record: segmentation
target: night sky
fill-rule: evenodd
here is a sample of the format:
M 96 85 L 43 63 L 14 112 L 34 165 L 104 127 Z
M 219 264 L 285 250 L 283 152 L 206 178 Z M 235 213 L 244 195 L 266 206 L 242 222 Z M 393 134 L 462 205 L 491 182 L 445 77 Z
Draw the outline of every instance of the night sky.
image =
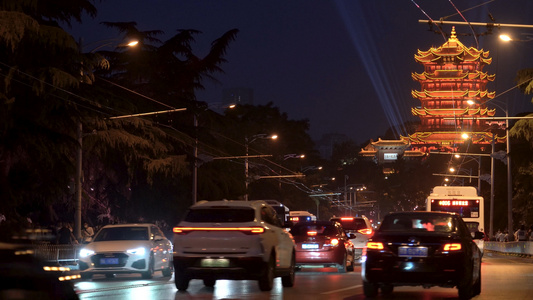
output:
M 441 46 L 445 41 L 442 35 L 429 31 L 429 25 L 417 22 L 430 16 L 434 21 L 447 16 L 446 21 L 464 21 L 452 4 L 463 12 L 464 17 L 471 22 L 490 22 L 489 13 L 498 23 L 533 24 L 533 0 L 454 0 L 345 0 L 268 0 L 263 1 L 241 0 L 107 0 L 97 4 L 98 14 L 96 19 L 85 18 L 82 24 L 74 24 L 70 31 L 76 39 L 83 38 L 86 43 L 117 37 L 119 33 L 98 24 L 103 21 L 118 22 L 136 21 L 140 30 L 162 30 L 166 33 L 158 38 L 164 41 L 174 35 L 178 29 L 195 29 L 203 32 L 196 37 L 195 53 L 202 57 L 209 49 L 210 43 L 228 30 L 235 28 L 240 30 L 235 41 L 231 43 L 226 58 L 228 62 L 221 66 L 225 73 L 217 75 L 220 84 L 205 82 L 206 90 L 197 92 L 198 100 L 212 103 L 221 101 L 223 89 L 238 87 L 252 88 L 254 92 L 254 105 L 272 103 L 293 120 L 309 119 L 311 124 L 310 136 L 318 141 L 325 133 L 343 133 L 358 143 L 381 136 L 390 126 L 395 126 L 397 134 L 408 135 L 399 125 L 408 120 L 418 120 L 411 115 L 411 108 L 421 104 L 411 96 L 411 89 L 419 89 L 419 84 L 411 79 L 411 72 L 423 72 L 422 66 L 416 63 L 414 59 L 417 49 L 426 50 L 433 46 Z M 495 29 L 493 34 L 478 37 L 479 48 L 489 52 L 494 62 L 483 70 L 496 75 L 496 81 L 488 85 L 489 91 L 496 91 L 498 101 L 509 101 L 509 115 L 532 110 L 531 96 L 524 96 L 516 89 L 512 89 L 517 69 L 533 68 L 533 41 L 502 44 L 497 39 L 500 32 L 509 32 L 522 38 L 533 37 L 533 28 Z M 463 45 L 476 47 L 476 40 L 472 34 L 470 27 L 458 25 L 456 30 Z M 487 28 L 475 26 L 474 30 L 479 33 L 485 32 Z M 446 25 L 442 28 L 449 34 L 452 25 Z

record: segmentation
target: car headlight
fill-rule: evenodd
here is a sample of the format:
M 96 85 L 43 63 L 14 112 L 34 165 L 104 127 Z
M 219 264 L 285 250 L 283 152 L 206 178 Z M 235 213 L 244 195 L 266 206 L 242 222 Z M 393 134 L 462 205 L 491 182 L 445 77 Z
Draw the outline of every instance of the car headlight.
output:
M 91 255 L 95 253 L 93 250 L 85 249 L 81 249 L 80 252 L 80 256 L 81 258 L 90 256 Z
M 139 247 L 140 248 L 128 249 L 127 252 L 128 253 L 135 255 L 144 255 L 146 251 L 145 248 Z

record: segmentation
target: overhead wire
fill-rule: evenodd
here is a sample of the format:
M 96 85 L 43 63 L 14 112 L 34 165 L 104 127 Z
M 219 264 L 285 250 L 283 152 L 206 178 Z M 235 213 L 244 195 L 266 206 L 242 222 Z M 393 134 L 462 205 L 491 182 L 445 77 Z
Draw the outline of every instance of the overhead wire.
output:
M 411 1 L 433 24 L 437 24 L 437 26 L 439 29 L 439 30 L 443 37 L 445 42 L 447 41 L 446 36 L 441 27 L 436 23 L 435 22 L 414 0 L 411 0 Z
M 467 21 L 467 20 L 461 12 L 462 11 L 459 11 L 455 5 L 452 0 L 449 0 L 450 3 L 455 9 L 458 13 L 469 26 L 473 34 L 474 38 L 476 42 L 476 48 L 479 48 L 479 44 L 476 33 L 475 32 L 473 27 L 469 21 Z

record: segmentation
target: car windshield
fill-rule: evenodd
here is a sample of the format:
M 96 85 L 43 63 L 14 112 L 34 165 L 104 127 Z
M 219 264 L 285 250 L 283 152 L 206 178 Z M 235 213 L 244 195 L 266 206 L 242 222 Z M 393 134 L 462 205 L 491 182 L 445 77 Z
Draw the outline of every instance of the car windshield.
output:
M 343 228 L 346 230 L 355 230 L 355 231 L 368 228 L 364 219 L 353 218 L 353 219 L 334 218 L 333 220 L 342 224 Z
M 338 232 L 337 231 L 334 225 L 326 225 L 304 224 L 298 224 L 291 228 L 291 231 L 290 231 L 293 236 L 307 236 L 309 231 L 310 232 L 316 232 L 316 235 L 334 235 Z
M 224 208 L 196 208 L 189 210 L 189 211 L 184 220 L 188 222 L 196 222 L 201 223 L 205 222 L 214 223 L 250 222 L 254 221 L 255 217 L 255 209 L 247 207 L 239 208 L 232 207 L 228 208 Z
M 94 239 L 95 242 L 108 241 L 135 240 L 148 240 L 148 228 L 144 227 L 111 227 L 109 228 L 103 228 Z
M 379 230 L 383 232 L 386 231 L 411 231 L 446 232 L 453 232 L 453 221 L 451 216 L 431 214 L 399 214 L 397 215 L 390 215 L 385 217 L 381 225 Z

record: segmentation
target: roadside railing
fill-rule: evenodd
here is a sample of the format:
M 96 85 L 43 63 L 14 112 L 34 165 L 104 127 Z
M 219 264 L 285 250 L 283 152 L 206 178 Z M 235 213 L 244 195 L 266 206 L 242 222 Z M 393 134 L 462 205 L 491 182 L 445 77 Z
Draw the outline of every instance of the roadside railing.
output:
M 42 259 L 48 262 L 54 262 L 60 264 L 77 264 L 78 260 L 79 251 L 82 245 L 78 244 L 71 244 L 63 245 L 48 243 L 37 243 L 33 245 L 33 249 L 36 255 Z
M 484 241 L 484 249 L 486 250 L 522 256 L 533 256 L 533 241 L 522 241 L 504 242 L 488 241 Z

